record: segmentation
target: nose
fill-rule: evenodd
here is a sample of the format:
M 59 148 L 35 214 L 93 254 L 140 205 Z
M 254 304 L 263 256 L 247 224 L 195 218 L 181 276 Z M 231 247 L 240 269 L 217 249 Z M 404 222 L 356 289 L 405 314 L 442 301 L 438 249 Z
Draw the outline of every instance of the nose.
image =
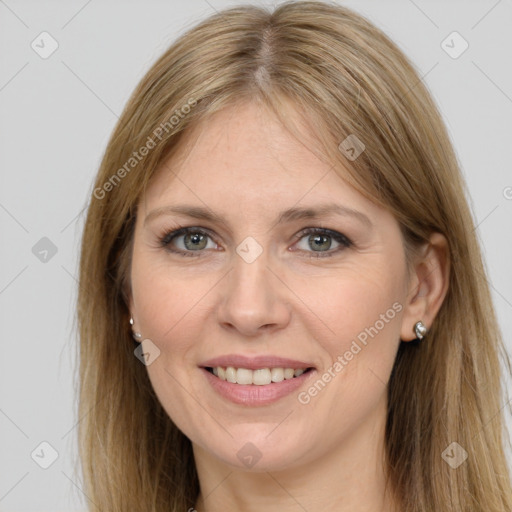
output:
M 236 254 L 232 270 L 223 278 L 221 291 L 222 297 L 217 312 L 218 321 L 223 328 L 239 333 L 246 337 L 255 337 L 264 332 L 268 333 L 284 328 L 290 323 L 291 314 L 290 291 L 279 272 L 268 266 L 268 259 L 265 251 L 254 261 L 249 263 Z

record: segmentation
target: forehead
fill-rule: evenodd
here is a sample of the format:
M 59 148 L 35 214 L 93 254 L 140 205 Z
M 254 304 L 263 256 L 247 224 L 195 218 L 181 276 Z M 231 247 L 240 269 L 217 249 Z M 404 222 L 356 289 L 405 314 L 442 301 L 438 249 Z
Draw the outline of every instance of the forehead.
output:
M 375 205 L 365 198 L 345 181 L 330 163 L 318 156 L 318 143 L 316 149 L 313 135 L 299 115 L 291 109 L 285 113 L 304 138 L 297 139 L 265 108 L 253 102 L 227 108 L 212 115 L 186 134 L 176 153 L 163 162 L 148 186 L 144 200 L 146 210 L 178 202 L 184 202 L 224 212 L 229 217 L 243 212 L 262 213 L 271 209 L 281 210 L 296 205 L 313 205 L 319 202 L 335 202 L 345 206 L 357 208 L 376 209 Z

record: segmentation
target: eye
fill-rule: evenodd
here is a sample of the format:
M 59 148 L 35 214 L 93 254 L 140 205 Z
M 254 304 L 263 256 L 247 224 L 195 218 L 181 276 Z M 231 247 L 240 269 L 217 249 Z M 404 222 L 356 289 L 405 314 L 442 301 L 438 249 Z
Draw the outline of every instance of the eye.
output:
M 178 254 L 182 256 L 199 256 L 204 249 L 216 249 L 217 245 L 212 239 L 211 235 L 202 228 L 194 227 L 181 227 L 178 229 L 169 231 L 160 237 L 160 245 L 170 252 Z M 299 241 L 296 245 L 303 245 L 298 248 L 302 251 L 311 253 L 307 257 L 329 257 L 353 245 L 350 239 L 341 233 L 331 230 L 323 228 L 306 228 L 295 236 Z M 337 246 L 332 250 L 333 241 Z M 305 238 L 305 243 L 301 241 Z
M 348 247 L 352 246 L 352 241 L 341 233 L 331 230 L 323 228 L 307 228 L 299 233 L 297 237 L 301 243 L 303 238 L 305 241 L 299 249 L 309 252 L 315 252 L 320 254 L 310 255 L 308 257 L 329 257 L 336 253 L 337 253 Z M 330 251 L 333 239 L 338 246 L 334 250 Z M 313 251 L 308 251 L 308 248 L 313 248 Z
M 208 239 L 212 240 L 210 236 L 207 232 L 200 228 L 191 227 L 189 228 L 182 228 L 168 232 L 160 238 L 160 244 L 170 252 L 179 254 L 185 256 L 195 256 L 194 252 L 201 252 L 203 249 L 216 248 L 216 244 L 212 242 L 213 246 L 208 246 Z M 177 249 L 173 248 L 173 244 L 178 247 Z

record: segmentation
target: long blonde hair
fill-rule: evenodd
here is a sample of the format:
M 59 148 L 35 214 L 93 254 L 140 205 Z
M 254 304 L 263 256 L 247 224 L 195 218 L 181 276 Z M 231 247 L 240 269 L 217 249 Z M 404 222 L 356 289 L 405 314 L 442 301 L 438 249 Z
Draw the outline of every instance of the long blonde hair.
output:
M 132 95 L 110 139 L 91 194 L 81 249 L 78 304 L 79 352 L 79 447 L 86 494 L 103 512 L 142 512 L 185 511 L 195 504 L 199 486 L 190 441 L 175 427 L 155 396 L 144 365 L 134 356 L 127 303 L 130 290 L 130 265 L 136 206 L 157 166 L 178 147 L 183 134 L 215 112 L 241 101 L 261 100 L 285 123 L 291 124 L 282 113 L 283 101 L 291 101 L 317 139 L 316 150 L 325 158 L 361 193 L 393 212 L 402 230 L 408 262 L 415 248 L 434 231 L 444 234 L 449 241 L 450 261 L 449 291 L 425 341 L 418 348 L 402 342 L 389 383 L 389 408 L 386 432 L 386 450 L 390 479 L 403 511 L 454 511 L 509 512 L 512 508 L 511 482 L 504 451 L 500 353 L 508 362 L 494 311 L 465 185 L 441 116 L 413 66 L 393 42 L 366 19 L 343 7 L 320 2 L 298 2 L 281 3 L 273 12 L 254 6 L 235 7 L 215 14 L 181 36 L 150 69 Z M 467 452 L 467 460 L 454 470 L 442 454 L 454 441 Z M 350 135 L 355 135 L 366 147 L 358 158 L 352 161 L 338 146 Z

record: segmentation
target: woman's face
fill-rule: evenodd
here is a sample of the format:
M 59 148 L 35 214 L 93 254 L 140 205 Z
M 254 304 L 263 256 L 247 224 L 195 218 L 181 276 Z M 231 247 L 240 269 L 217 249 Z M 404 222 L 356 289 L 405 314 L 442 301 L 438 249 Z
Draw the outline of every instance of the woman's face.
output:
M 131 307 L 135 329 L 143 334 L 145 352 L 153 353 L 146 368 L 157 396 L 170 417 L 201 453 L 236 467 L 273 470 L 297 466 L 346 449 L 359 436 L 370 436 L 385 425 L 386 389 L 400 339 L 408 286 L 400 226 L 391 214 L 366 199 L 280 126 L 267 112 L 253 103 L 219 112 L 204 125 L 187 157 L 168 160 L 151 182 L 138 208 L 131 273 L 132 293 Z M 189 228 L 188 232 L 166 235 L 180 228 Z

